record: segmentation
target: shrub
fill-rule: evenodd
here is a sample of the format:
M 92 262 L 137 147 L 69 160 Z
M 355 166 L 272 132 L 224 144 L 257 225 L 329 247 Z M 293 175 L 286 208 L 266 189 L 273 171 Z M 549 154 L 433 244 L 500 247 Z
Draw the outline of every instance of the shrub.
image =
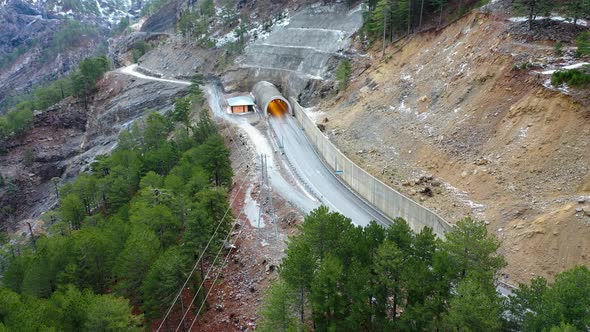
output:
M 28 167 L 32 166 L 35 159 L 35 153 L 33 149 L 31 148 L 29 148 L 25 150 L 24 155 L 24 160 L 23 162 L 26 167 Z
M 344 59 L 340 61 L 340 62 L 336 72 L 336 78 L 338 82 L 338 90 L 341 91 L 347 88 L 352 72 L 352 67 L 350 61 L 346 59 Z
M 63 24 L 53 37 L 50 47 L 47 55 L 51 57 L 65 50 L 80 46 L 88 39 L 95 39 L 99 37 L 99 32 L 95 26 L 87 25 L 75 20 L 68 20 L 64 25 Z
M 580 33 L 577 37 L 576 41 L 578 49 L 577 51 L 577 55 L 579 56 L 590 55 L 590 31 L 585 31 L 587 32 Z
M 137 63 L 140 58 L 151 49 L 151 47 L 147 42 L 143 41 L 139 41 L 134 44 L 132 51 L 132 62 Z
M 125 17 L 121 19 L 115 28 L 112 32 L 112 36 L 116 36 L 124 32 L 128 29 L 130 25 L 130 21 L 129 17 Z
M 33 116 L 33 110 L 27 107 L 27 108 L 13 110 L 8 112 L 5 116 L 0 116 L 0 138 L 14 135 L 18 135 L 22 133 L 27 130 L 32 122 Z
M 566 83 L 569 85 L 576 86 L 585 85 L 590 83 L 590 75 L 580 70 L 576 69 L 572 69 L 570 70 L 560 71 L 556 71 L 552 76 L 551 81 L 552 85 L 557 86 L 561 85 L 562 83 Z
M 145 4 L 141 11 L 141 15 L 143 16 L 147 16 L 151 15 L 157 11 L 164 6 L 167 2 L 167 0 L 150 0 L 152 1 L 147 1 L 147 4 Z
M 561 41 L 560 41 L 556 43 L 554 47 L 555 51 L 555 53 L 557 56 L 561 56 L 563 53 L 562 48 L 563 50 L 563 45 Z

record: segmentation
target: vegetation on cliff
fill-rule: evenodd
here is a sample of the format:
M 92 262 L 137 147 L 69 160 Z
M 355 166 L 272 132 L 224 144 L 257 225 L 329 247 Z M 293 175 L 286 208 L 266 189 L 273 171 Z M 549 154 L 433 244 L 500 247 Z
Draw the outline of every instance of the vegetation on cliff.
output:
M 56 81 L 50 84 L 36 88 L 30 96 L 16 105 L 14 109 L 9 111 L 6 115 L 0 116 L 0 153 L 3 152 L 3 147 L 8 139 L 13 136 L 17 136 L 27 131 L 32 122 L 34 110 L 43 110 L 70 96 L 74 96 L 83 99 L 86 106 L 88 96 L 93 93 L 96 87 L 96 83 L 111 66 L 110 61 L 104 56 L 97 56 L 99 57 L 88 58 L 82 61 L 76 71 L 67 77 Z
M 577 25 L 579 19 L 590 15 L 590 0 L 567 0 L 563 1 L 545 0 L 517 0 L 512 2 L 516 11 L 527 16 L 528 20 L 529 29 L 533 29 L 533 23 L 536 18 L 542 16 L 548 17 L 555 11 L 563 12 L 567 17 L 571 19 L 574 25 Z
M 562 71 L 557 71 L 552 74 L 551 81 L 552 85 L 557 86 L 562 85 L 560 84 L 567 83 L 568 85 L 575 86 L 586 85 L 590 84 L 590 69 L 581 69 L 583 70 L 575 69 L 571 69 Z

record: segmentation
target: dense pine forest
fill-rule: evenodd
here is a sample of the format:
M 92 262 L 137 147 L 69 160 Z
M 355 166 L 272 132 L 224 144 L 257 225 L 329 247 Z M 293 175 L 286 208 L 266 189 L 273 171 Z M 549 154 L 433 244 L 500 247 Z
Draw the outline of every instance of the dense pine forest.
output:
M 206 110 L 201 112 L 196 126 L 191 126 L 189 121 L 191 101 L 202 100 L 199 88 L 191 87 L 192 96 L 177 100 L 177 107 L 167 116 L 151 113 L 144 121 L 121 134 L 118 146 L 112 155 L 97 158 L 88 171 L 74 181 L 56 189 L 59 196 L 59 207 L 44 217 L 48 225 L 48 233 L 35 238 L 29 243 L 9 245 L 2 254 L 2 284 L 0 300 L 0 330 L 23 331 L 53 330 L 64 331 L 118 331 L 140 329 L 149 322 L 162 316 L 185 281 L 187 272 L 213 236 L 208 252 L 216 252 L 233 222 L 231 216 L 223 218 L 229 208 L 226 196 L 232 182 L 232 171 L 229 159 L 229 151 Z M 199 285 L 200 275 L 198 270 L 189 285 Z M 185 127 L 173 120 L 185 122 Z
M 559 274 L 551 285 L 543 278 L 534 278 L 530 285 L 521 285 L 507 298 L 497 290 L 500 269 L 505 266 L 504 258 L 496 252 L 501 243 L 487 232 L 485 224 L 468 218 L 459 221 L 445 239 L 438 239 L 428 227 L 416 234 L 403 219 L 398 219 L 386 228 L 374 223 L 364 228 L 355 226 L 349 219 L 322 206 L 307 216 L 301 227 L 301 235 L 292 240 L 280 269 L 280 278 L 269 291 L 262 309 L 263 331 L 303 331 L 311 329 L 317 331 L 583 331 L 590 325 L 590 271 L 585 267 L 577 267 Z

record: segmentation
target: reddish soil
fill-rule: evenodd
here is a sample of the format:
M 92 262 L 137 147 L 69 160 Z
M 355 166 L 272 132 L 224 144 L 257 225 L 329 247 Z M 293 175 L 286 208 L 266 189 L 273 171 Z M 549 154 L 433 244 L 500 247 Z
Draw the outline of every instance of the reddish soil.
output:
M 234 173 L 234 185 L 230 194 L 233 214 L 239 221 L 232 233 L 230 240 L 233 245 L 232 249 L 224 250 L 218 259 L 218 263 L 227 262 L 227 264 L 218 264 L 212 270 L 205 284 L 205 292 L 210 292 L 203 307 L 200 316 L 190 330 L 218 332 L 253 330 L 257 325 L 259 308 L 267 288 L 277 277 L 276 269 L 284 254 L 287 238 L 297 231 L 296 224 L 302 219 L 302 215 L 279 197 L 273 196 L 274 211 L 279 225 L 275 228 L 269 219 L 270 206 L 265 198 L 265 192 L 261 192 L 259 169 L 250 172 L 251 167 L 256 167 L 254 149 L 249 149 L 249 142 L 233 128 L 226 127 L 223 123 L 220 129 L 231 149 L 231 156 Z M 264 227 L 256 228 L 257 220 L 249 220 L 243 211 L 246 204 L 253 204 L 252 202 L 262 203 Z M 182 310 L 179 305 L 162 331 L 175 330 L 182 316 Z M 181 331 L 188 331 L 202 302 L 197 299 L 188 315 Z M 190 303 L 192 294 L 185 292 L 182 297 L 185 307 Z M 151 325 L 151 330 L 156 330 L 160 322 Z M 211 262 L 206 262 L 204 271 L 209 269 Z

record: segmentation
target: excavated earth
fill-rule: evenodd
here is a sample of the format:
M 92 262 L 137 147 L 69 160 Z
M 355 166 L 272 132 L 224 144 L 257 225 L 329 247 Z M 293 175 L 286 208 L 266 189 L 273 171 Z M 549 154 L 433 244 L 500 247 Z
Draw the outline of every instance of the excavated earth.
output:
M 549 76 L 542 71 L 588 59 L 573 59 L 571 45 L 565 44 L 565 55 L 554 55 L 553 41 L 521 33 L 526 23 L 513 23 L 502 17 L 475 12 L 442 29 L 422 32 L 388 47 L 382 60 L 380 50 L 369 51 L 367 55 L 353 58 L 354 70 L 352 82 L 347 90 L 322 101 L 312 114 L 326 129 L 326 133 L 348 156 L 387 183 L 407 194 L 452 222 L 469 215 L 487 222 L 490 231 L 502 240 L 501 251 L 507 259 L 506 280 L 512 283 L 526 281 L 536 274 L 548 277 L 577 264 L 590 265 L 590 96 L 587 91 L 564 87 L 557 89 L 548 84 Z M 523 41 L 540 40 L 531 44 Z

